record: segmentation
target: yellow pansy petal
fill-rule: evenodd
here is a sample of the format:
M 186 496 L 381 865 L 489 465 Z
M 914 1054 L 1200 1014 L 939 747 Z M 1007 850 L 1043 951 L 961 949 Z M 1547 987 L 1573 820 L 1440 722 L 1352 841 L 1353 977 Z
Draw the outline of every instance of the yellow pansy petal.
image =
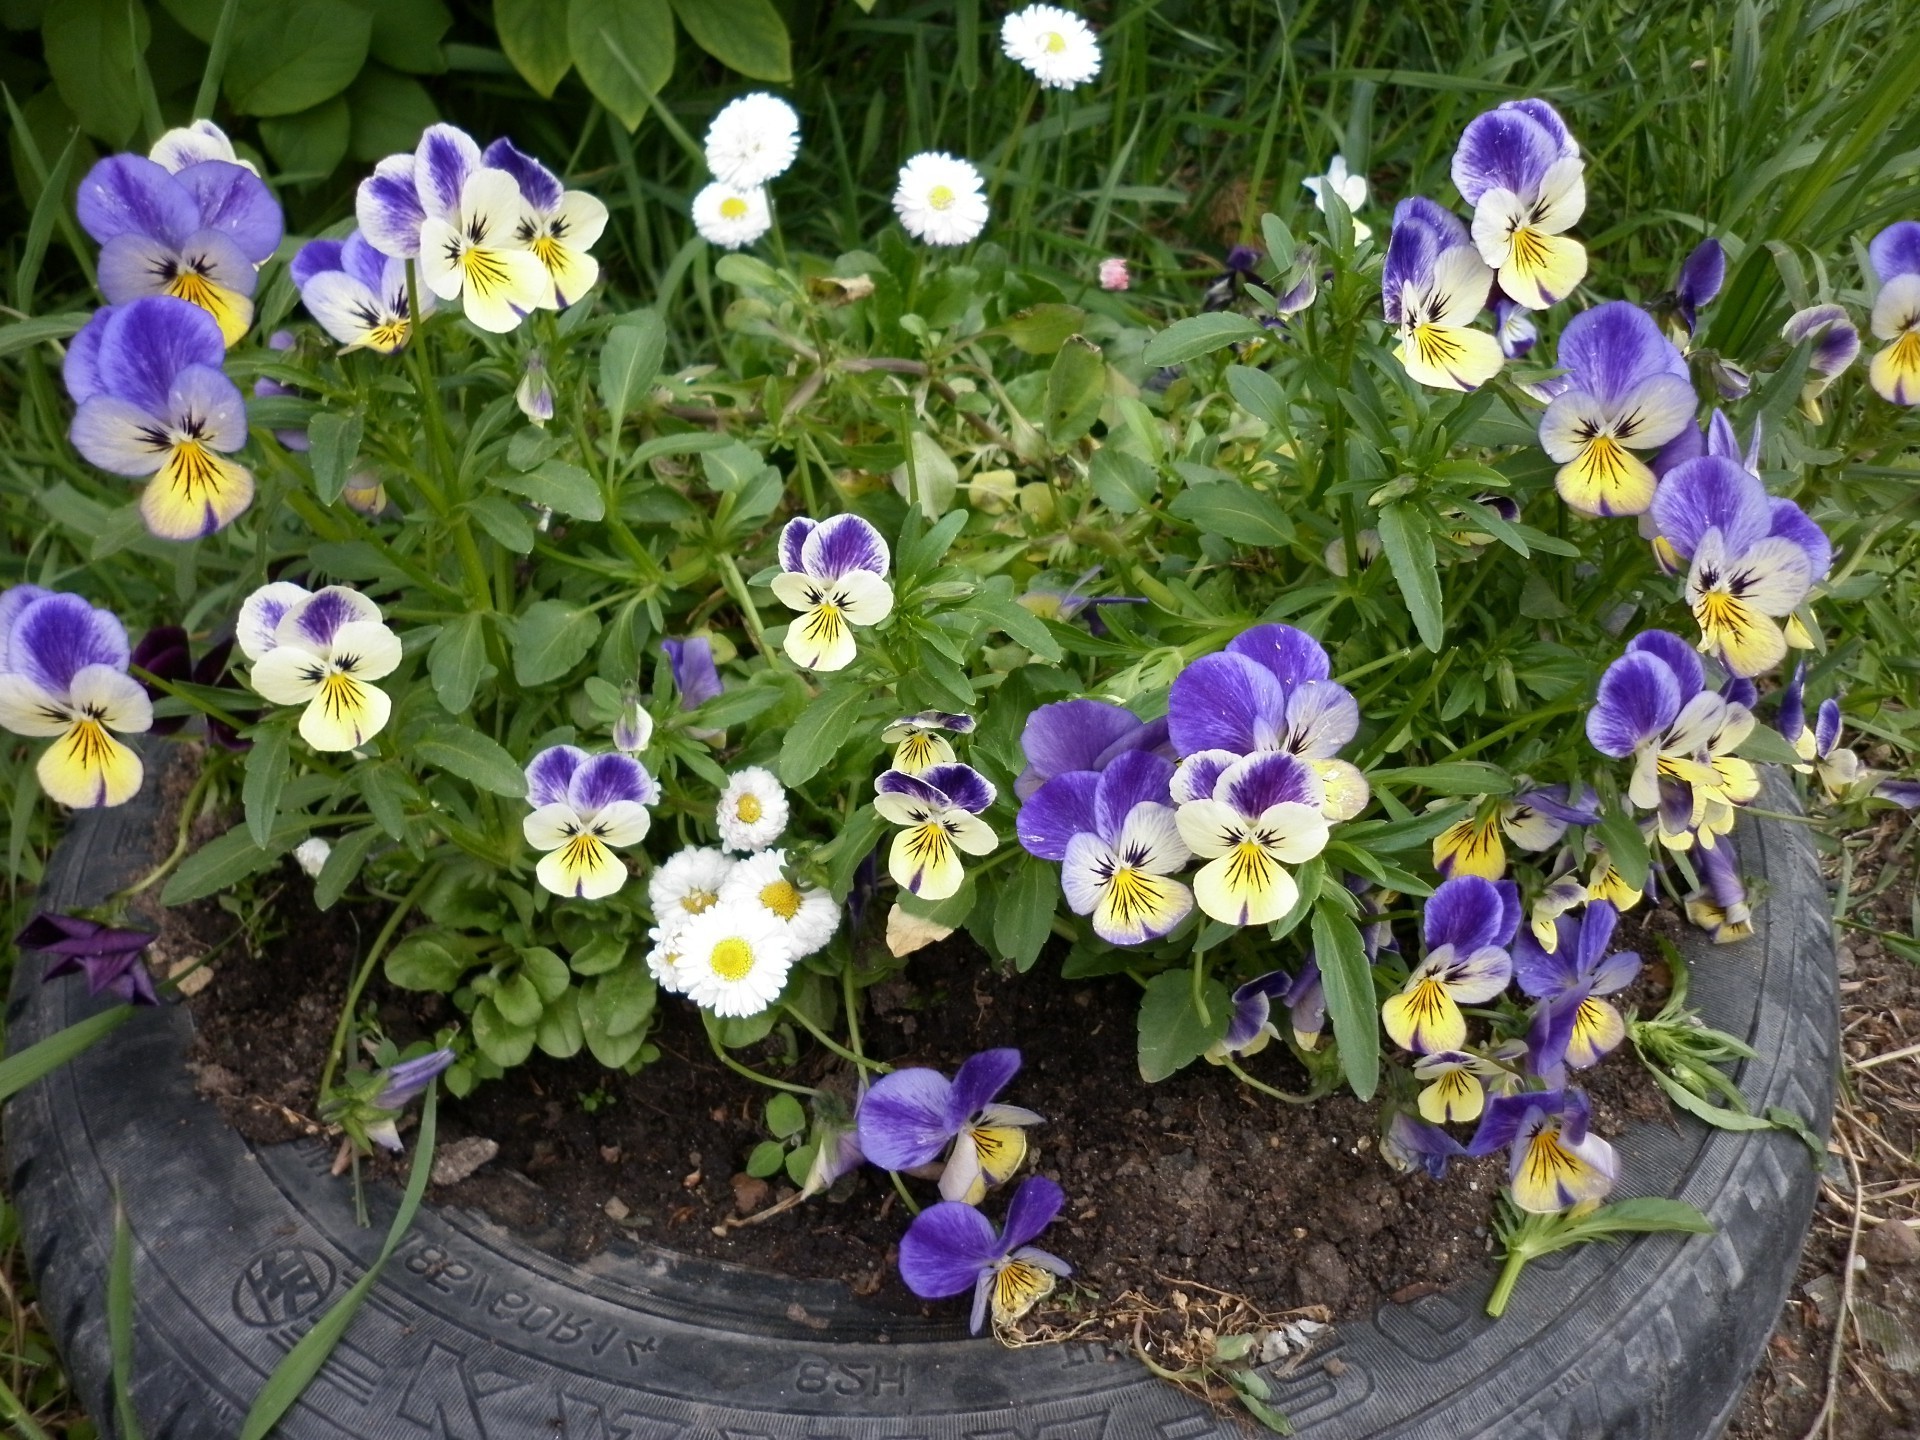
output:
M 1048 1271 L 1022 1260 L 1011 1259 L 1001 1267 L 992 1282 L 992 1312 L 995 1323 L 1008 1323 L 1024 1316 L 1038 1303 L 1052 1293 L 1055 1287 L 1055 1277 Z
M 536 875 L 543 887 L 556 894 L 583 899 L 599 899 L 617 892 L 625 882 L 628 872 L 625 865 L 605 843 L 592 834 L 582 833 L 571 838 L 559 848 L 544 855 L 536 867 Z
M 1575 510 L 1590 516 L 1640 515 L 1650 508 L 1657 482 L 1651 469 L 1613 436 L 1603 433 L 1588 439 L 1578 456 L 1560 469 L 1556 476 L 1556 489 L 1566 503 Z
M 1429 325 L 1413 325 L 1394 353 L 1414 381 L 1439 388 L 1471 390 L 1491 379 L 1504 366 L 1504 356 L 1496 339 L 1490 334 L 1465 327 Z
M 1602 999 L 1589 997 L 1582 1001 L 1577 1011 L 1566 1054 L 1567 1062 L 1578 1068 L 1586 1068 L 1595 1064 L 1623 1041 L 1626 1035 L 1624 1020 L 1614 1006 Z
M 165 288 L 164 293 L 188 301 L 209 313 L 218 323 L 225 345 L 231 347 L 247 333 L 254 315 L 253 301 L 248 297 L 218 284 L 189 268 L 183 268 Z
M 1092 915 L 1095 932 L 1115 944 L 1138 944 L 1151 935 L 1166 934 L 1190 911 L 1194 899 L 1185 886 L 1176 881 L 1132 866 L 1122 866 L 1113 872 Z
M 955 753 L 945 737 L 934 731 L 915 731 L 900 741 L 894 753 L 893 768 L 905 774 L 918 775 L 935 765 L 954 762 Z
M 246 468 L 227 460 L 199 442 L 189 441 L 173 445 L 164 463 L 143 491 L 140 503 L 143 518 L 149 530 L 159 537 L 177 540 L 197 539 L 221 529 L 246 510 L 254 495 L 254 479 Z
M 1703 592 L 1693 604 L 1693 614 L 1703 633 L 1703 646 L 1718 654 L 1735 676 L 1750 677 L 1766 673 L 1784 661 L 1788 645 L 1779 623 L 1750 604 L 1724 591 L 1711 590 Z
M 84 718 L 77 721 L 42 754 L 35 769 L 42 789 L 55 802 L 77 808 L 123 805 L 139 791 L 144 774 L 141 760 L 133 750 L 112 737 L 96 719 Z
M 1529 309 L 1545 309 L 1569 295 L 1587 273 L 1587 255 L 1580 242 L 1524 225 L 1513 230 L 1509 256 L 1498 272 L 1501 287 L 1518 304 Z
M 530 251 L 473 247 L 466 248 L 458 257 L 459 289 L 467 319 L 481 328 L 494 333 L 508 333 L 516 328 L 527 313 L 541 306 L 552 292 L 552 282 L 545 267 Z
M 1390 1037 L 1404 1049 L 1426 1053 L 1460 1049 L 1466 1042 L 1466 1021 L 1457 1003 L 1438 980 L 1427 976 L 1415 982 L 1402 992 L 1387 999 L 1382 1006 L 1383 1022 Z
M 804 668 L 820 671 L 837 671 L 849 665 L 855 657 L 857 649 L 850 624 L 840 607 L 828 601 L 816 605 L 789 626 L 784 644 L 785 651 L 794 662 Z
M 316 750 L 331 752 L 354 750 L 383 729 L 391 713 L 391 700 L 383 690 L 336 671 L 325 676 L 303 712 L 298 733 Z
M 1580 1200 L 1605 1191 L 1605 1177 L 1562 1144 L 1557 1129 L 1549 1127 L 1534 1135 L 1529 1141 L 1521 1164 L 1511 1180 L 1511 1191 L 1515 1204 L 1525 1212 L 1542 1214 L 1557 1213 Z
M 965 873 L 958 849 L 944 826 L 937 821 L 913 825 L 903 830 L 896 836 L 890 851 L 889 873 L 898 885 L 922 899 L 937 900 L 949 898 L 958 891 Z
M 975 1126 L 970 1132 L 977 1153 L 981 1171 L 996 1184 L 1003 1183 L 1019 1169 L 1027 1153 L 1027 1139 L 1022 1128 L 1008 1126 Z
M 1891 403 L 1908 406 L 1920 404 L 1920 329 L 1907 331 L 1874 355 L 1869 368 L 1869 379 L 1874 391 Z
M 1448 1072 L 1421 1090 L 1417 1100 L 1418 1109 L 1423 1118 L 1432 1123 L 1471 1122 L 1478 1119 L 1484 1107 L 1484 1090 L 1479 1080 L 1467 1070 L 1461 1069 Z
M 1292 908 L 1299 895 L 1296 881 L 1262 845 L 1250 842 L 1240 842 L 1202 868 L 1194 880 L 1194 894 L 1203 911 L 1214 918 L 1233 925 L 1260 925 L 1279 919 Z
M 1497 881 L 1504 876 L 1507 866 L 1505 848 L 1500 836 L 1497 812 L 1484 817 L 1462 820 L 1444 830 L 1433 842 L 1432 857 L 1435 868 L 1447 877 L 1474 876 Z

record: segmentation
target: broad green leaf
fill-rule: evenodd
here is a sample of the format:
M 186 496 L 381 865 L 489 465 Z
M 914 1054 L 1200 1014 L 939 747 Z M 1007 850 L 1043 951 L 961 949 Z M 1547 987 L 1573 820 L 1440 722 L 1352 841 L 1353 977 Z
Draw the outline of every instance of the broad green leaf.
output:
M 77 1022 L 0 1061 L 0 1102 L 7 1100 L 30 1084 L 82 1053 L 97 1041 L 117 1028 L 132 1016 L 133 1006 L 122 1004 Z
M 543 1011 L 536 1032 L 536 1045 L 544 1054 L 561 1059 L 570 1058 L 582 1049 L 585 1043 L 584 1030 L 579 1014 L 577 992 L 570 990 L 554 1001 Z
M 136 0 L 59 0 L 49 6 L 42 28 L 42 50 L 56 89 L 84 132 L 112 146 L 122 146 L 131 138 L 141 118 L 140 87 L 141 58 L 149 41 L 149 23 L 144 6 Z
M 1227 990 L 1217 979 L 1206 979 L 1199 994 L 1207 1010 L 1204 1018 L 1195 1005 L 1193 977 L 1186 968 L 1158 974 L 1148 982 L 1141 1002 L 1137 1048 L 1138 1065 L 1143 1079 L 1150 1084 L 1166 1079 L 1192 1062 L 1225 1034 L 1232 1007 Z
M 570 970 L 581 976 L 594 976 L 613 970 L 626 958 L 628 947 L 626 941 L 617 935 L 601 934 L 589 940 L 574 951 L 569 960 Z
M 1119 515 L 1130 514 L 1151 502 L 1158 492 L 1159 478 L 1154 468 L 1142 458 L 1106 444 L 1094 452 L 1089 465 L 1089 480 L 1095 494 L 1108 509 Z
M 1319 959 L 1327 1003 L 1343 1071 L 1354 1092 L 1363 1100 L 1370 1099 L 1378 1086 L 1380 1075 L 1380 1023 L 1371 972 L 1360 933 L 1350 917 L 1324 903 L 1315 908 L 1311 925 L 1315 957 Z
M 1186 487 L 1171 503 L 1170 512 L 1207 533 L 1219 535 L 1240 545 L 1270 547 L 1290 543 L 1295 528 L 1277 499 L 1233 479 Z
M 530 977 L 518 970 L 501 980 L 491 993 L 492 1002 L 509 1025 L 518 1028 L 528 1028 L 537 1026 L 544 1004 Z
M 324 504 L 332 504 L 346 487 L 359 453 L 363 430 L 362 416 L 356 411 L 343 414 L 331 411 L 321 411 L 313 416 L 307 427 L 311 447 L 309 455 L 316 491 Z
M 527 472 L 504 471 L 494 476 L 493 483 L 568 517 L 591 521 L 601 520 L 605 513 L 604 498 L 600 488 L 586 470 L 567 462 L 549 458 Z
M 371 0 L 372 27 L 369 47 L 372 58 L 394 70 L 412 74 L 439 74 L 448 67 L 440 43 L 452 24 L 452 14 L 442 0 Z
M 765 1109 L 766 1120 L 770 1133 L 777 1138 L 783 1140 L 798 1134 L 807 1126 L 806 1110 L 794 1096 L 783 1092 L 775 1095 L 768 1100 Z
M 528 84 L 541 96 L 549 99 L 572 65 L 568 44 L 568 6 L 555 0 L 494 0 L 493 12 L 495 27 L 502 49 Z
M 1264 333 L 1254 321 L 1233 313 L 1222 312 L 1195 315 L 1176 322 L 1150 340 L 1142 351 L 1141 361 L 1150 368 L 1174 366 L 1234 343 L 1250 340 Z
M 776 1140 L 768 1140 L 757 1143 L 749 1154 L 745 1168 L 748 1175 L 762 1179 L 770 1178 L 782 1169 L 786 1155 L 786 1148 Z
M 855 736 L 857 720 L 869 694 L 869 686 L 857 681 L 842 681 L 831 686 L 810 702 L 783 740 L 778 766 L 781 778 L 788 786 L 797 786 L 812 778 Z
M 544 947 L 531 947 L 521 952 L 521 970 L 531 982 L 544 1005 L 553 1005 L 571 988 L 571 977 L 567 962 L 551 949 Z
M 1609 861 L 1627 887 L 1638 890 L 1645 886 L 1650 865 L 1646 839 L 1627 807 L 1623 796 L 1604 807 L 1595 833 L 1606 850 Z
M 654 310 L 633 310 L 609 328 L 599 361 L 599 393 L 608 414 L 608 431 L 613 455 L 619 454 L 619 437 L 624 418 L 642 399 L 664 360 L 666 340 L 664 322 Z M 574 12 L 577 16 L 583 4 L 592 7 L 603 0 L 574 0 Z
M 493 675 L 494 669 L 486 657 L 485 633 L 486 617 L 475 611 L 454 617 L 443 625 L 428 653 L 428 671 L 433 688 L 442 708 L 451 715 L 463 715 L 470 709 L 479 684 Z
M 1225 378 L 1229 392 L 1241 407 L 1273 428 L 1286 432 L 1292 431 L 1285 393 L 1277 380 L 1265 370 L 1241 365 L 1232 365 L 1226 368 Z
M 1076 306 L 1052 302 L 1039 304 L 1017 312 L 999 327 L 1016 348 L 1030 355 L 1048 355 L 1056 353 L 1070 336 L 1076 335 L 1086 322 L 1086 312 Z
M 1807 763 L 1777 729 L 1770 725 L 1757 725 L 1733 752 L 1740 757 L 1752 761 L 1790 766 Z
M 636 956 L 615 969 L 598 977 L 595 983 L 592 1007 L 593 1018 L 600 1032 L 611 1038 L 621 1037 L 645 1025 L 653 1015 L 657 999 L 657 986 L 643 961 Z
M 246 756 L 242 797 L 247 829 L 254 845 L 265 848 L 270 842 L 275 828 L 280 800 L 289 775 L 292 723 L 284 717 L 276 717 L 252 730 L 253 743 Z
M 1106 364 L 1100 348 L 1078 335 L 1063 342 L 1048 373 L 1045 402 L 1045 431 L 1049 445 L 1057 452 L 1065 450 L 1088 433 L 1099 414 L 1105 394 Z
M 533 517 L 527 507 L 498 494 L 480 494 L 466 501 L 461 509 L 494 541 L 513 553 L 523 555 L 531 553 L 538 540 Z
M 645 1043 L 648 1027 L 642 1023 L 616 1037 L 607 1033 L 598 1019 L 597 988 L 607 977 L 603 976 L 589 982 L 578 991 L 578 1012 L 587 1048 L 601 1064 L 611 1069 L 623 1068 L 637 1056 Z M 742 1022 L 725 1022 L 751 1025 L 763 1021 L 765 1026 L 758 1038 L 764 1038 L 778 1012 L 771 1009 Z
M 330 909 L 359 874 L 370 851 L 382 835 L 378 825 L 359 828 L 348 832 L 335 840 L 320 873 L 315 879 L 314 896 L 316 907 L 323 911 Z
M 535 1024 L 517 1025 L 507 1019 L 491 998 L 482 998 L 471 1016 L 473 1037 L 482 1054 L 499 1066 L 509 1069 L 524 1062 L 532 1051 L 535 1035 Z
M 513 621 L 513 659 L 515 676 L 521 685 L 530 687 L 549 683 L 568 673 L 587 656 L 600 633 L 601 623 L 595 611 L 552 598 L 536 602 Z
M 1045 623 L 1011 597 L 991 591 L 976 593 L 968 603 L 969 612 L 987 617 L 990 624 L 1043 660 L 1059 664 L 1064 658 L 1064 651 Z
M 431 95 L 419 81 L 371 63 L 364 68 L 344 96 L 350 111 L 349 151 L 355 159 L 371 164 L 389 154 L 411 150 L 423 130 L 441 118 Z
M 1056 867 L 1033 856 L 1022 856 L 1000 890 L 993 912 L 993 938 L 1002 955 L 1024 972 L 1033 966 L 1051 933 L 1051 922 L 1062 893 Z
M 1402 502 L 1392 502 L 1379 509 L 1377 526 L 1390 566 L 1421 639 L 1429 650 L 1438 653 L 1445 641 L 1441 591 L 1433 543 L 1425 514 Z
M 276 116 L 307 110 L 344 91 L 367 59 L 372 29 L 371 14 L 348 0 L 284 0 L 273 5 L 246 7 L 236 28 L 224 81 L 227 97 L 241 114 Z
M 331 173 L 348 154 L 353 123 L 346 98 L 336 95 L 311 108 L 293 114 L 263 118 L 259 126 L 261 138 L 271 156 L 287 176 L 321 177 Z
M 630 131 L 635 130 L 650 109 L 649 97 L 658 94 L 673 74 L 675 43 L 674 26 L 669 0 L 567 0 L 568 50 L 590 92 Z
M 386 956 L 383 967 L 387 980 L 404 989 L 423 992 L 452 993 L 473 963 L 472 957 L 462 951 L 456 951 L 431 934 L 419 933 L 401 941 Z
M 921 516 L 928 522 L 936 521 L 951 510 L 958 488 L 959 470 L 936 437 L 916 427 L 909 433 L 907 456 L 890 474 L 894 489 L 905 499 L 916 506 Z
M 733 71 L 752 79 L 784 84 L 792 78 L 789 37 L 784 21 L 769 0 L 672 0 L 673 10 L 695 44 Z
M 453 774 L 492 793 L 516 799 L 526 796 L 526 784 L 523 770 L 510 753 L 489 737 L 468 726 L 439 723 L 414 742 L 412 753 L 425 763 Z

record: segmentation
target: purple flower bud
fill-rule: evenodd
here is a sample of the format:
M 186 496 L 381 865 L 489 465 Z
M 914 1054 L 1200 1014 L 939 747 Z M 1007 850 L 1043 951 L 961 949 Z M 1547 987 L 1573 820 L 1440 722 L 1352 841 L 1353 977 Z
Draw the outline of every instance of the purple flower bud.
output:
M 14 938 L 21 950 L 36 950 L 58 958 L 44 971 L 44 981 L 73 973 L 85 973 L 90 995 L 111 994 L 130 1004 L 158 1005 L 158 999 L 151 976 L 139 957 L 157 936 L 150 932 L 112 928 L 90 919 L 41 911 Z
M 1716 239 L 1709 238 L 1698 245 L 1683 262 L 1675 289 L 1675 307 L 1690 336 L 1696 331 L 1697 312 L 1716 297 L 1724 283 L 1726 264 L 1724 249 Z
M 443 1048 L 412 1060 L 399 1062 L 386 1071 L 384 1086 L 372 1103 L 375 1108 L 383 1110 L 399 1110 L 423 1092 L 430 1082 L 454 1063 L 455 1057 L 453 1050 Z
M 683 639 L 670 637 L 662 640 L 661 649 L 666 653 L 675 684 L 681 695 L 681 709 L 690 711 L 721 694 L 723 687 L 713 659 L 711 643 L 704 635 Z

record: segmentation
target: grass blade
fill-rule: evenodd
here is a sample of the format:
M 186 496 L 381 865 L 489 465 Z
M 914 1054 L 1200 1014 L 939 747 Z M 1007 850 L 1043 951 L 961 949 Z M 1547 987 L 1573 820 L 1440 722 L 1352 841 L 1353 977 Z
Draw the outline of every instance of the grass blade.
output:
M 0 1062 L 0 1103 L 83 1052 L 130 1017 L 134 1007 L 123 1004 L 72 1025 Z
M 211 40 L 208 59 L 196 97 L 192 114 L 195 119 L 210 118 L 218 96 L 219 89 L 228 55 L 239 7 L 238 0 L 225 0 Z
M 133 1343 L 133 1263 L 132 1234 L 125 1210 L 116 1186 L 114 1220 L 114 1240 L 108 1278 L 107 1312 L 111 1363 L 110 1382 L 121 1440 L 144 1440 L 130 1392 Z

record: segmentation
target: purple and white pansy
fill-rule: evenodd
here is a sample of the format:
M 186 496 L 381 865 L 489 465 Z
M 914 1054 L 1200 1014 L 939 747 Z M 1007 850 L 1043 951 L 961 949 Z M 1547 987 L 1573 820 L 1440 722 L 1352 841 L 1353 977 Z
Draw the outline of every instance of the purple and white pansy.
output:
M 158 936 L 152 932 L 112 927 L 85 917 L 41 911 L 15 937 L 15 945 L 23 950 L 35 950 L 54 958 L 43 973 L 43 982 L 74 973 L 84 974 L 90 995 L 110 994 L 129 1004 L 152 1006 L 159 1003 L 152 976 L 141 957 Z
M 1582 312 L 1570 320 L 1558 343 L 1557 358 L 1570 384 L 1549 405 L 1539 429 L 1542 448 L 1561 466 L 1555 485 L 1567 505 L 1588 516 L 1638 515 L 1653 503 L 1656 474 L 1633 450 L 1658 450 L 1693 425 L 1698 403 L 1684 359 L 1647 312 L 1625 301 L 1612 301 Z
M 126 632 L 118 617 L 74 594 L 51 592 L 34 585 L 19 585 L 0 592 L 0 727 L 19 735 L 53 740 L 35 765 L 41 790 L 57 803 L 81 809 L 124 804 L 140 790 L 144 772 L 140 756 L 113 735 L 143 733 L 153 726 L 152 704 L 145 689 L 127 674 L 131 650 Z
M 1473 390 L 1499 374 L 1506 358 L 1495 336 L 1472 327 L 1494 287 L 1494 277 L 1459 217 L 1426 197 L 1414 196 L 1400 202 L 1395 211 L 1382 277 L 1383 310 L 1387 323 L 1396 328 L 1400 342 L 1394 353 L 1413 381 L 1438 388 Z
M 1182 800 L 1176 812 L 1177 833 L 1189 850 L 1206 862 L 1194 878 L 1194 895 L 1201 909 L 1216 921 L 1239 926 L 1268 924 L 1286 915 L 1300 898 L 1291 870 L 1319 855 L 1330 837 L 1320 778 L 1306 762 L 1288 752 L 1258 751 L 1227 763 L 1204 794 L 1196 793 L 1195 783 L 1203 768 L 1191 759 L 1182 767 Z
M 1699 312 L 1715 299 L 1723 286 L 1726 272 L 1725 249 L 1717 239 L 1709 237 L 1698 244 L 1681 264 L 1673 294 L 1673 311 L 1689 340 L 1696 332 Z
M 1795 312 L 1783 325 L 1781 335 L 1792 346 L 1811 339 L 1807 369 L 1800 396 L 1803 410 L 1818 424 L 1824 417 L 1818 402 L 1820 396 L 1857 358 L 1862 345 L 1859 333 L 1847 309 L 1837 303 L 1812 305 Z
M 253 592 L 244 603 L 236 626 L 236 642 L 254 664 L 248 681 L 271 704 L 304 706 L 298 733 L 317 751 L 352 751 L 383 730 L 391 714 L 391 698 L 373 683 L 397 669 L 402 657 L 401 642 L 384 623 L 379 605 L 351 588 L 332 585 L 312 594 L 290 582 L 274 582 Z
M 1452 161 L 1452 177 L 1463 198 L 1474 208 L 1471 236 L 1482 260 L 1497 276 L 1502 291 L 1519 305 L 1535 310 L 1546 309 L 1570 294 L 1585 276 L 1588 261 L 1583 245 L 1565 235 L 1585 211 L 1584 164 L 1579 147 L 1557 112 L 1545 100 L 1525 99 L 1506 102 L 1468 123 Z
M 861 1102 L 857 1115 L 859 1144 L 868 1161 L 891 1172 L 937 1173 L 942 1198 L 977 1205 L 989 1185 L 1003 1185 L 1022 1165 L 1027 1151 L 1026 1128 L 1043 1122 L 1041 1116 L 1026 1108 L 999 1103 L 997 1098 L 1021 1068 L 1022 1056 L 1016 1048 L 981 1051 L 964 1061 L 951 1082 L 932 1068 L 911 1067 L 894 1070 L 875 1081 Z
M 946 734 L 969 734 L 976 728 L 974 717 L 964 714 L 927 710 L 893 720 L 882 732 L 881 742 L 895 746 L 890 768 L 911 775 L 918 775 L 937 765 L 952 763 L 956 758 L 952 745 L 946 738 Z
M 993 784 L 969 765 L 951 763 L 934 766 L 917 776 L 890 769 L 876 779 L 875 811 L 887 822 L 903 827 L 894 839 L 889 856 L 889 873 L 898 885 L 923 900 L 942 900 L 957 893 L 965 876 L 961 854 L 989 855 L 998 843 L 994 830 L 979 815 L 993 804 L 997 792 Z
M 587 192 L 566 190 L 557 176 L 534 158 L 517 149 L 509 139 L 493 140 L 482 156 L 485 165 L 505 171 L 515 179 L 523 202 L 513 230 L 515 241 L 533 253 L 547 271 L 552 289 L 551 308 L 565 309 L 583 298 L 599 278 L 599 263 L 589 252 L 605 230 L 609 215 L 605 204 Z
M 1869 378 L 1874 391 L 1891 403 L 1904 406 L 1920 405 L 1920 221 L 1902 220 L 1883 229 L 1869 245 L 1869 258 L 1880 286 L 1873 305 L 1869 324 L 1876 339 L 1887 342 L 1870 361 Z
M 292 261 L 291 274 L 309 314 L 347 351 L 364 348 L 391 355 L 406 344 L 412 327 L 405 261 L 379 252 L 358 229 L 342 240 L 318 239 L 303 246 Z M 433 291 L 421 286 L 417 297 L 423 317 L 434 308 Z
M 843 670 L 857 655 L 852 628 L 877 625 L 891 614 L 894 596 L 887 579 L 891 553 L 877 529 L 863 518 L 846 512 L 818 522 L 802 516 L 789 521 L 782 531 L 779 544 L 780 573 L 770 586 L 777 599 L 801 616 L 788 627 L 784 644 L 787 655 L 802 668 L 824 671 Z
M 1512 976 L 1512 960 L 1508 948 L 1519 925 L 1520 909 L 1517 887 L 1510 881 L 1493 882 L 1474 875 L 1445 880 L 1427 900 L 1422 921 L 1427 955 L 1412 972 L 1402 990 L 1382 1003 L 1382 1018 L 1388 1034 L 1401 1048 L 1418 1053 L 1458 1052 L 1465 1048 L 1467 1033 L 1462 1004 L 1482 1004 L 1503 992 Z
M 1555 1214 L 1582 1203 L 1601 1201 L 1613 1189 L 1619 1165 L 1611 1145 L 1589 1131 L 1590 1109 L 1585 1093 L 1577 1089 L 1561 1088 L 1491 1098 L 1466 1153 L 1481 1157 L 1506 1147 L 1509 1151 L 1509 1185 L 1514 1204 L 1527 1213 Z
M 1551 949 L 1540 945 L 1532 933 L 1523 929 L 1513 947 L 1515 978 L 1521 990 L 1538 1001 L 1529 1035 L 1530 1063 L 1537 1074 L 1550 1075 L 1562 1063 L 1578 1069 L 1591 1068 L 1626 1039 L 1626 1023 L 1617 1008 L 1604 997 L 1626 988 L 1638 975 L 1642 964 L 1637 952 L 1610 950 L 1619 914 L 1613 905 L 1600 900 L 1587 905 L 1578 917 L 1565 913 L 1555 919 L 1556 943 Z
M 990 1221 L 971 1205 L 945 1201 L 927 1208 L 914 1218 L 898 1246 L 901 1278 L 915 1294 L 932 1300 L 974 1291 L 970 1327 L 977 1335 L 990 1315 L 997 1326 L 1019 1320 L 1054 1289 L 1057 1279 L 1071 1274 L 1071 1266 L 1058 1257 L 1031 1244 L 1058 1215 L 1066 1200 L 1058 1184 L 1038 1175 L 1023 1182 L 1011 1199 L 1004 1230 L 996 1233 Z
M 1021 745 L 1026 764 L 1014 783 L 1015 796 L 1025 802 L 1053 777 L 1076 771 L 1100 772 L 1121 754 L 1136 750 L 1172 754 L 1166 718 L 1144 722 L 1125 707 L 1091 699 L 1075 699 L 1044 704 L 1030 712 L 1023 727 Z
M 521 822 L 525 839 L 542 854 L 535 873 L 542 886 L 556 895 L 597 900 L 618 892 L 628 877 L 628 867 L 612 852 L 643 841 L 650 827 L 649 807 L 659 801 L 660 789 L 647 769 L 631 756 L 616 752 L 593 755 L 567 744 L 539 751 L 526 767 L 527 799 L 532 810 Z

